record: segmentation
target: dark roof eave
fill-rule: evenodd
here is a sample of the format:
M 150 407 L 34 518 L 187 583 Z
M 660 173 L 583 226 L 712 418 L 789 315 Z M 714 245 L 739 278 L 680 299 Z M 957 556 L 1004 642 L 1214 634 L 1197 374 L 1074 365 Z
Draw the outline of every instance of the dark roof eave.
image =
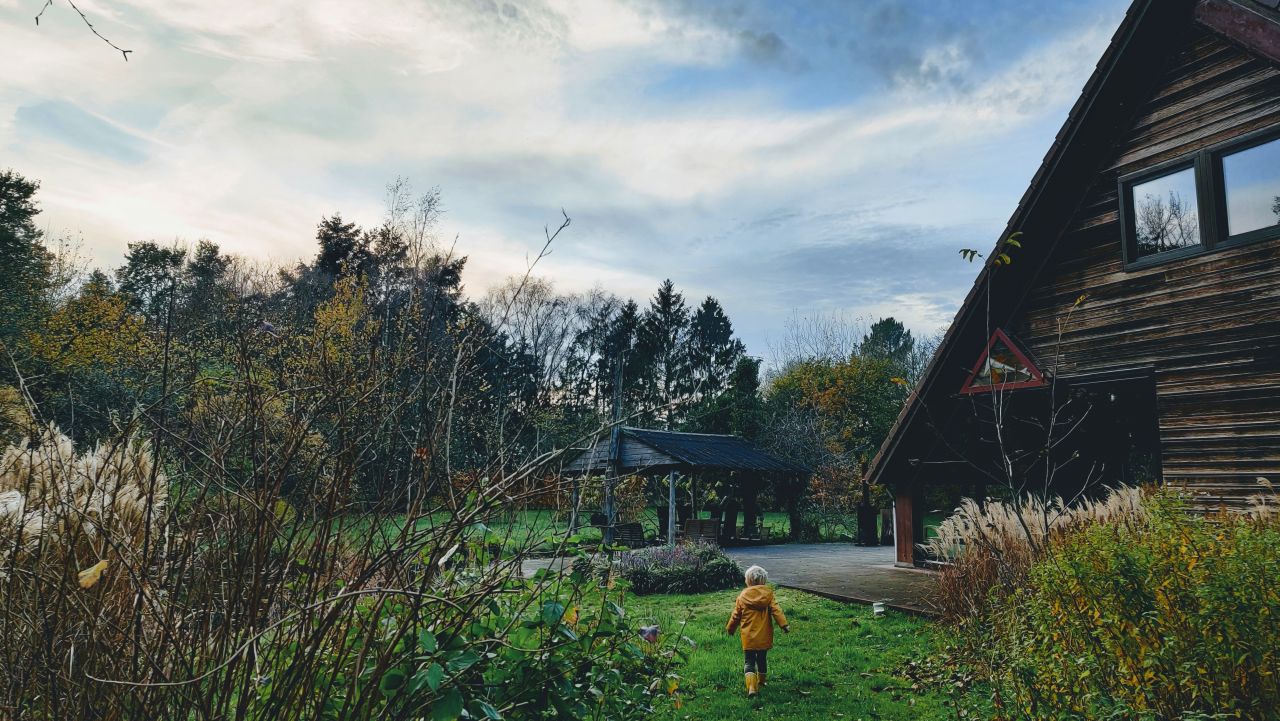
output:
M 646 470 L 656 472 L 662 470 L 716 470 L 775 474 L 806 475 L 812 472 L 803 466 L 775 456 L 760 449 L 738 436 L 721 434 L 701 434 L 622 427 L 622 435 L 652 448 L 675 460 L 677 463 L 663 463 L 642 467 L 626 467 L 626 471 Z M 577 463 L 586 453 L 591 452 L 596 446 L 577 450 L 574 460 L 564 465 L 569 472 L 591 472 L 606 467 L 607 461 L 597 458 L 586 464 Z

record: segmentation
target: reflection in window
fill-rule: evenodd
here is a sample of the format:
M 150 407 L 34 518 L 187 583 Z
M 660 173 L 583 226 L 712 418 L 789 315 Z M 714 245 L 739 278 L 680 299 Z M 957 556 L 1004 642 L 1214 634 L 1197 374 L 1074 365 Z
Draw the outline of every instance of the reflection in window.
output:
M 1196 195 L 1195 173 L 1193 168 L 1187 168 L 1176 172 L 1135 185 L 1131 189 L 1133 201 L 1137 257 L 1143 257 L 1200 244 L 1199 217 Z
M 1224 156 L 1222 162 L 1226 201 L 1228 236 L 1238 235 L 1270 226 L 1280 225 L 1280 138 L 1254 147 Z
M 989 342 L 987 349 L 961 389 L 962 393 L 972 394 L 997 390 L 1045 386 L 1044 377 L 1024 353 L 1020 351 L 1002 330 L 996 329 Z
M 972 385 L 976 387 L 998 386 L 1006 384 L 1023 383 L 1037 379 L 1019 356 L 1001 339 L 996 338 L 985 360 L 981 365 Z

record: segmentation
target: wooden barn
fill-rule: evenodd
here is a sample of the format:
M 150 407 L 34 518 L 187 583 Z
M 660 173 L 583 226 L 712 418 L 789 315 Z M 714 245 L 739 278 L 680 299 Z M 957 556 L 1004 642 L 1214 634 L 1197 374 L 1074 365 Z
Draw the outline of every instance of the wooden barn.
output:
M 1094 484 L 1156 481 L 1187 488 L 1203 505 L 1238 505 L 1260 491 L 1259 478 L 1280 479 L 1280 0 L 1135 0 L 967 296 L 932 363 L 869 469 L 870 479 L 894 489 L 898 564 L 920 563 L 926 513 L 952 508 L 960 496 L 985 497 L 1014 475 L 1030 489 L 1046 485 L 1067 497 Z

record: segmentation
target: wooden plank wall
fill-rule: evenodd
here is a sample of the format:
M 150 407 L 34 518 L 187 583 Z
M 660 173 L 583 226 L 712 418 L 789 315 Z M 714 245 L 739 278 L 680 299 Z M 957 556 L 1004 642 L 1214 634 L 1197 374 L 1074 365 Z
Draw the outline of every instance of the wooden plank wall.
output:
M 1038 279 L 1014 326 L 1016 335 L 1047 367 L 1057 365 L 1064 375 L 1148 365 L 1155 370 L 1164 480 L 1205 495 L 1206 504 L 1222 499 L 1235 503 L 1260 491 L 1256 479 L 1263 475 L 1280 486 L 1280 241 L 1268 241 L 1129 272 L 1123 270 L 1116 178 L 1280 122 L 1280 69 L 1203 30 L 1175 58 L 1129 133 L 1119 141 L 1112 160 L 1099 175 L 1043 276 Z M 1079 295 L 1088 293 L 1088 300 L 1072 314 L 1059 345 L 1058 324 Z

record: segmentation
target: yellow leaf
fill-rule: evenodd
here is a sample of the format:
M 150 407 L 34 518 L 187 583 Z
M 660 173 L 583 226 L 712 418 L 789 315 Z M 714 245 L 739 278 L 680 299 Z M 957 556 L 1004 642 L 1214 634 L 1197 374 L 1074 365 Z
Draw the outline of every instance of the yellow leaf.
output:
M 97 583 L 108 566 L 108 561 L 104 559 L 90 567 L 79 572 L 78 577 L 79 584 L 82 589 L 88 589 Z

